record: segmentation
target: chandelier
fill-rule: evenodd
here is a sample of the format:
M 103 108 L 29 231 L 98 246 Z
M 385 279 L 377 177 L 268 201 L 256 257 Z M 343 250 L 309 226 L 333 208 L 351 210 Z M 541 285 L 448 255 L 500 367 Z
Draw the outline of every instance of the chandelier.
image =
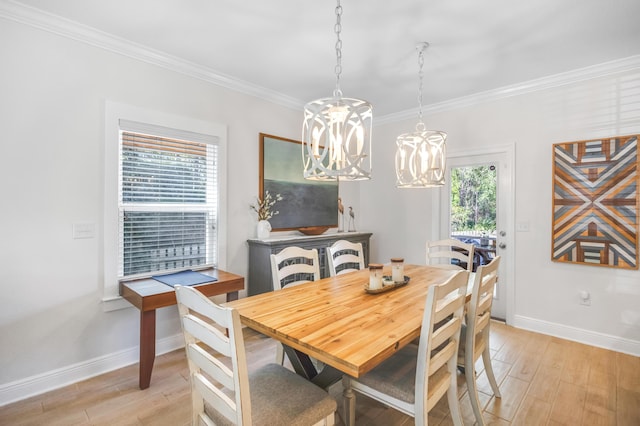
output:
M 342 8 L 338 0 L 336 8 L 336 23 L 334 28 L 337 38 L 335 46 L 337 61 L 335 68 L 336 84 L 332 97 L 319 99 L 307 103 L 304 108 L 304 120 L 302 132 L 302 153 L 305 179 L 314 180 L 363 180 L 371 178 L 371 158 L 372 106 L 368 101 L 352 98 L 344 98 L 340 89 L 341 61 L 342 55 L 341 24 Z
M 419 92 L 418 96 L 419 106 L 419 116 L 415 132 L 402 134 L 396 140 L 397 149 L 395 157 L 396 183 L 397 188 L 420 188 L 435 187 L 444 185 L 445 160 L 445 147 L 446 133 L 441 131 L 427 130 L 422 118 L 422 97 L 424 53 L 429 44 L 423 41 L 417 45 L 419 70 Z

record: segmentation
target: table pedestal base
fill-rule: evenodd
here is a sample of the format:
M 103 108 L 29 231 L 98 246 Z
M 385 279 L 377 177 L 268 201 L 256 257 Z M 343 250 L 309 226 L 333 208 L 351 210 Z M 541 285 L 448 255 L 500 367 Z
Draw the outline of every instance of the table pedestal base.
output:
M 313 364 L 309 356 L 286 345 L 283 345 L 285 353 L 286 353 L 296 373 L 322 388 L 326 390 L 327 388 L 341 380 L 344 373 L 326 364 L 319 373 Z

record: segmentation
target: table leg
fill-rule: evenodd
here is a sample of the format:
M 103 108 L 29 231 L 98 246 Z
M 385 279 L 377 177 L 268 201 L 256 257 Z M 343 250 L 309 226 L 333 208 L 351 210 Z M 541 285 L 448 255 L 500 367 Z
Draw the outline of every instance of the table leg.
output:
M 308 355 L 292 348 L 286 345 L 283 345 L 285 353 L 286 353 L 296 373 L 320 387 L 325 389 L 342 379 L 343 373 L 329 365 L 324 365 L 319 373 Z
M 141 311 L 140 320 L 140 350 L 139 373 L 139 385 L 140 389 L 147 389 L 150 385 L 150 380 L 155 358 L 156 328 L 156 310 L 151 310 L 149 311 Z
M 345 374 L 342 379 L 343 381 L 343 409 L 344 411 L 343 416 L 344 416 L 343 420 L 347 426 L 351 426 L 355 425 L 355 396 L 353 391 L 350 385 L 350 378 Z
M 344 373 L 340 371 L 329 365 L 325 364 L 322 369 L 311 381 L 318 386 L 326 390 L 332 385 L 336 383 L 341 380 L 344 375 Z
M 228 292 L 226 295 L 226 301 L 229 302 L 236 300 L 238 300 L 238 291 L 231 291 L 233 292 Z
M 295 372 L 299 375 L 310 381 L 319 374 L 318 373 L 309 356 L 292 348 L 291 346 L 283 345 L 286 354 L 290 361 Z

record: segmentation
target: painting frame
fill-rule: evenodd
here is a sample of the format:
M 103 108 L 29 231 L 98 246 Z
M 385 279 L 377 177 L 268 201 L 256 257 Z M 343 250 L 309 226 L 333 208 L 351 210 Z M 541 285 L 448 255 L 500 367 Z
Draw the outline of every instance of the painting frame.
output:
M 553 184 L 551 260 L 558 262 L 637 270 L 639 265 L 638 244 L 638 214 L 640 201 L 638 179 L 639 174 L 638 135 L 628 135 L 553 144 Z
M 273 209 L 280 212 L 269 220 L 273 231 L 306 230 L 311 228 L 316 229 L 326 229 L 338 227 L 338 181 L 321 181 L 305 180 L 303 176 L 302 149 L 302 142 L 264 133 L 259 133 L 259 192 L 261 199 L 268 190 L 272 195 L 279 194 L 283 197 L 282 201 L 277 202 Z

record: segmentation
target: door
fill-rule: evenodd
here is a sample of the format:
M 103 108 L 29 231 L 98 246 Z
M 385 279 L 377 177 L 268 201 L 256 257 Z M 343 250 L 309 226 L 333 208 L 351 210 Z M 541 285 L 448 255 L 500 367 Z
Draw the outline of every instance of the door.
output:
M 513 218 L 514 214 L 513 161 L 513 150 L 510 146 L 478 152 L 453 153 L 447 156 L 446 182 L 442 192 L 440 202 L 442 219 L 440 232 L 443 237 L 451 236 L 455 238 L 466 239 L 481 247 L 477 251 L 481 256 L 476 256 L 476 261 L 489 261 L 492 256 L 501 255 L 499 279 L 494 296 L 492 316 L 512 323 L 513 301 Z M 482 181 L 475 190 L 478 197 L 474 197 L 473 218 L 466 221 L 459 218 L 463 214 L 458 207 L 460 200 L 459 196 L 452 195 L 452 182 L 459 182 L 460 177 L 466 175 L 480 176 Z M 491 210 L 491 201 L 482 200 L 483 193 L 489 193 L 495 189 L 495 214 L 487 214 L 487 210 Z M 469 179 L 468 182 L 477 182 L 478 179 Z M 452 199 L 457 204 L 452 209 Z M 485 186 L 495 184 L 494 189 Z M 484 207 L 480 204 L 485 203 Z

